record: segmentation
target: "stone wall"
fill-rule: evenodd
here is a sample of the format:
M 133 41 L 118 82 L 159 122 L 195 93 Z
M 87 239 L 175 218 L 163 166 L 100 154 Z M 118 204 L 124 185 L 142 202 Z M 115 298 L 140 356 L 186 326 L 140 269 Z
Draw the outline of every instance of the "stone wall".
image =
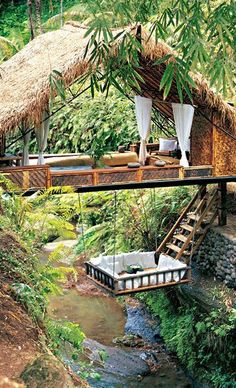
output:
M 200 247 L 198 251 L 194 256 L 193 260 L 197 263 L 198 267 L 206 272 L 210 271 L 213 274 L 224 281 L 224 283 L 231 287 L 236 288 L 236 217 L 231 216 L 228 221 L 228 225 L 224 227 L 214 227 L 210 229 L 204 241 Z

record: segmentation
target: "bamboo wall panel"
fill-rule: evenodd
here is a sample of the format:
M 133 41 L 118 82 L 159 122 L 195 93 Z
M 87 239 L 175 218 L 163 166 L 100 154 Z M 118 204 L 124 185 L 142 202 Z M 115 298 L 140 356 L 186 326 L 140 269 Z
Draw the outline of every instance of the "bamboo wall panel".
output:
M 117 183 L 124 182 L 135 182 L 137 179 L 137 175 L 136 170 L 133 170 L 129 169 L 126 171 L 118 171 L 114 173 L 114 172 L 103 173 L 99 173 L 98 178 L 98 183 L 101 184 Z
M 203 177 L 212 176 L 212 170 L 213 170 L 212 166 L 195 166 L 197 167 L 182 168 L 180 173 L 180 177 L 184 179 L 185 178 Z
M 213 133 L 214 143 L 214 158 L 215 174 L 216 176 L 229 175 L 236 175 L 236 141 L 231 138 L 225 134 L 218 128 L 214 127 Z M 216 120 L 215 123 L 221 125 Z
M 91 173 L 86 175 L 87 174 L 76 173 L 78 174 L 72 173 L 68 173 L 61 175 L 54 175 L 53 173 L 51 174 L 52 178 L 52 186 L 74 186 L 72 187 L 86 186 L 93 185 L 93 176 Z
M 213 136 L 213 124 L 211 123 L 202 116 L 195 111 L 192 128 L 191 132 L 190 145 L 190 159 L 191 165 L 195 166 L 206 165 L 212 165 L 213 153 L 213 142 L 212 144 Z M 204 114 L 211 119 L 211 113 L 205 109 Z
M 165 179 L 178 178 L 179 176 L 179 167 L 173 168 L 169 168 L 168 169 L 167 167 L 163 169 L 163 168 L 151 170 L 144 170 L 143 172 L 142 179 L 143 181 L 150 180 Z
M 19 188 L 24 190 L 49 188 L 51 184 L 50 179 L 50 174 L 49 167 L 45 165 L 46 166 L 36 166 L 16 167 L 2 168 L 0 171 L 2 173 L 15 185 Z

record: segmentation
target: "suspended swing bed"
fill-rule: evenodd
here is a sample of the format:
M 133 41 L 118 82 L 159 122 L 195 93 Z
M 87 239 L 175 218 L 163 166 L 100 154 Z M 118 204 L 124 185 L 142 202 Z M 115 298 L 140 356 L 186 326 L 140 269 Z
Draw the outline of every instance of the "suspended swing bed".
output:
M 117 296 L 151 290 L 162 287 L 170 286 L 188 283 L 191 279 L 191 270 L 188 265 L 169 256 L 162 254 L 160 255 L 158 265 L 155 260 L 156 252 L 135 252 L 119 254 L 114 256 L 102 256 L 92 259 L 88 262 L 85 263 L 87 276 L 98 285 Z M 135 273 L 127 273 L 131 271 Z
M 156 251 L 141 252 L 137 251 L 116 254 L 117 194 L 116 190 L 114 196 L 114 220 L 112 220 L 114 229 L 114 251 L 112 255 L 101 255 L 91 259 L 85 263 L 87 277 L 97 285 L 116 296 L 134 293 L 151 290 L 158 288 L 189 283 L 191 279 L 191 260 L 194 249 L 196 226 L 200 225 L 193 217 L 186 221 L 184 221 L 189 211 L 195 206 L 195 213 L 199 215 L 204 203 L 204 213 L 201 217 L 205 217 L 209 209 L 206 205 L 206 199 L 202 194 L 202 187 L 195 195 L 188 205 L 184 210 L 167 236 L 160 246 L 157 249 L 157 234 L 156 237 Z M 189 227 L 186 229 L 182 228 L 183 221 L 187 223 Z M 212 207 L 216 198 L 209 202 Z M 86 257 L 85 240 L 84 242 L 85 257 Z M 166 244 L 172 239 L 172 244 Z M 180 237 L 176 236 L 177 229 Z M 82 219 L 82 208 L 81 210 L 81 221 Z
M 217 216 L 220 216 L 219 210 L 220 190 L 215 188 L 209 191 L 206 186 L 202 185 L 182 212 L 177 220 L 159 246 L 157 248 L 157 235 L 156 238 L 156 250 L 145 252 L 133 252 L 116 254 L 116 233 L 117 201 L 117 192 L 115 192 L 114 205 L 115 203 L 115 217 L 113 221 L 114 231 L 114 250 L 113 255 L 107 256 L 100 255 L 99 257 L 93 258 L 85 263 L 87 276 L 96 284 L 104 289 L 117 296 L 151 290 L 169 286 L 176 286 L 191 282 L 191 263 L 193 255 L 200 245 Z

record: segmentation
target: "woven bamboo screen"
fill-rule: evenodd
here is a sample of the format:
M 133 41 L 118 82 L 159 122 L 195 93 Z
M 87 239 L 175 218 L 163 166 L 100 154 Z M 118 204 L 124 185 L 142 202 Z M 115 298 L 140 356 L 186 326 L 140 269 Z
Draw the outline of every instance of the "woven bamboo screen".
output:
M 196 112 L 194 118 L 191 133 L 191 146 L 190 157 L 191 165 L 195 166 L 206 165 L 212 165 L 213 153 L 212 151 L 213 147 L 213 125 L 206 119 L 201 115 Z M 212 119 L 211 115 L 211 111 L 205 109 L 204 113 L 210 120 Z
M 20 189 L 26 190 L 41 189 L 50 187 L 51 184 L 50 179 L 50 172 L 48 166 L 30 166 L 26 167 L 13 167 L 1 169 L 0 172 L 6 176 L 10 180 Z

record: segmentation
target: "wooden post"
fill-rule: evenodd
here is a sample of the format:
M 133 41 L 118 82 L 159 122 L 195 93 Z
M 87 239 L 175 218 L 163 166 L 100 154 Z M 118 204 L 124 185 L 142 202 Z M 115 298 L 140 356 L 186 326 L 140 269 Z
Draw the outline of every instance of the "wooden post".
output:
M 5 135 L 4 133 L 0 135 L 0 156 L 4 156 L 5 155 L 6 141 Z
M 219 204 L 220 202 L 219 208 L 219 212 L 218 221 L 220 226 L 223 226 L 227 224 L 227 187 L 227 183 L 226 182 L 222 182 L 218 184 L 218 188 L 220 193 L 220 199 Z

